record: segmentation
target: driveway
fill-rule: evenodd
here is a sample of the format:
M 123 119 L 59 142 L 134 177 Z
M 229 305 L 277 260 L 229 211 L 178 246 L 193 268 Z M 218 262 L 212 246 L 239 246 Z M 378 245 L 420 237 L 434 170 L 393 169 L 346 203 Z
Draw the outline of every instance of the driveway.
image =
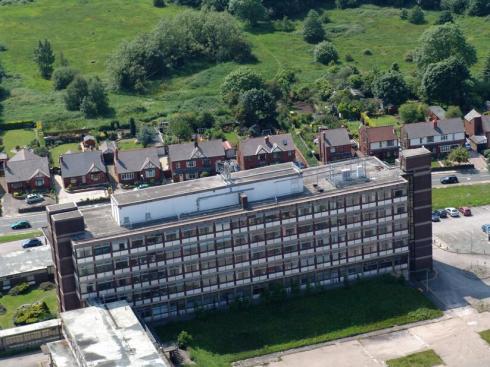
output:
M 24 200 L 19 199 L 15 199 L 11 194 L 6 193 L 2 198 L 2 216 L 7 217 L 17 217 L 25 215 L 26 213 L 20 214 L 18 210 L 22 208 L 31 208 L 38 207 L 40 212 L 44 211 L 44 208 L 49 205 L 55 204 L 56 202 L 54 199 L 48 196 L 44 196 L 44 201 L 38 203 L 32 204 L 26 204 Z
M 61 176 L 55 174 L 55 186 L 58 196 L 58 201 L 60 204 L 63 203 L 78 202 L 83 201 L 88 199 L 92 200 L 109 197 L 108 196 L 107 190 L 103 189 L 97 189 L 85 191 L 70 193 L 64 190 Z

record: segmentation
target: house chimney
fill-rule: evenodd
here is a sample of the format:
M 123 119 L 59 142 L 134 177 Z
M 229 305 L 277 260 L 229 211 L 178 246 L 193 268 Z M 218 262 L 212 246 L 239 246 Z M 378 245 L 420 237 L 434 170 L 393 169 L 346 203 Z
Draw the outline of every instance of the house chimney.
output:
M 196 138 L 194 140 L 194 147 L 197 148 L 199 144 L 198 142 L 198 138 L 196 135 Z
M 269 136 L 265 136 L 264 140 L 265 140 L 266 145 L 269 145 L 270 143 L 270 137 Z
M 433 119 L 432 122 L 432 124 L 434 128 L 437 128 L 438 124 L 438 120 L 437 119 Z
M 117 161 L 119 160 L 118 156 L 119 152 L 117 147 L 116 146 L 114 153 L 114 157 L 116 162 Z

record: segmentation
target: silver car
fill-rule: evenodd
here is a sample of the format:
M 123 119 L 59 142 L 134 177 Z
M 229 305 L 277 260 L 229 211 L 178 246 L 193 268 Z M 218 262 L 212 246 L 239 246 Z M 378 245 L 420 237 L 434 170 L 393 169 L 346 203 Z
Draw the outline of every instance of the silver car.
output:
M 458 209 L 457 209 L 453 207 L 448 207 L 450 208 L 445 208 L 446 212 L 452 217 L 458 217 L 460 216 L 459 213 Z

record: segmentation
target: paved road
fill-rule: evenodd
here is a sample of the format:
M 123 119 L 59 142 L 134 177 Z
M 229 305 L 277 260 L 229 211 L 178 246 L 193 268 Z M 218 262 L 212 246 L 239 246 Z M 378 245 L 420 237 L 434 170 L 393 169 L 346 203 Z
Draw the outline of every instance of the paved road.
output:
M 25 240 L 22 240 L 18 241 L 14 241 L 6 243 L 0 244 L 0 256 L 1 256 L 14 252 L 22 250 L 22 244 Z M 43 237 L 38 237 L 40 240 L 44 242 L 44 241 Z
M 432 187 L 448 186 L 449 185 L 443 185 L 439 182 L 441 178 L 449 175 L 456 175 L 458 178 L 461 184 L 468 183 L 479 183 L 490 182 L 490 173 L 487 171 L 470 170 L 458 171 L 452 170 L 454 171 L 434 172 L 432 174 Z M 449 186 L 455 186 L 453 184 Z

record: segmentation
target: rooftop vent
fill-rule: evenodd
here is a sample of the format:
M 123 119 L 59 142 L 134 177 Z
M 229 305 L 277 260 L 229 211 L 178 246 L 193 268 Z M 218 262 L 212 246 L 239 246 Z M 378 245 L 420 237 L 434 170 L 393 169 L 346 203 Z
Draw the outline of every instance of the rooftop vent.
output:
M 343 181 L 347 181 L 351 180 L 351 169 L 347 168 L 348 169 L 343 169 L 341 170 L 342 178 Z

